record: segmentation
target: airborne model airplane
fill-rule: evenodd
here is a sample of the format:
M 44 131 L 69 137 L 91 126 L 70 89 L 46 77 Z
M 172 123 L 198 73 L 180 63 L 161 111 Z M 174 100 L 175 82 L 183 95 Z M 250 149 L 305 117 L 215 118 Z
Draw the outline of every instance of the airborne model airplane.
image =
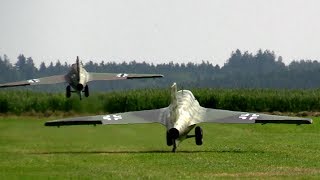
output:
M 89 97 L 89 89 L 87 83 L 91 81 L 106 80 L 119 80 L 128 79 L 151 78 L 159 78 L 164 76 L 160 74 L 137 74 L 115 73 L 97 73 L 87 72 L 84 68 L 82 64 L 79 60 L 78 56 L 75 64 L 72 64 L 70 71 L 65 75 L 58 75 L 46 77 L 35 79 L 26 80 L 24 81 L 0 84 L 0 88 L 9 87 L 21 86 L 34 85 L 51 84 L 62 83 L 68 83 L 68 86 L 66 88 L 66 96 L 68 99 L 71 95 L 71 91 L 79 94 L 81 100 L 82 96 L 82 92 L 84 92 L 85 97 Z M 73 89 L 75 90 L 71 90 L 71 86 Z
M 202 140 L 203 134 L 202 130 L 198 125 L 196 128 L 196 124 L 204 122 L 219 123 L 234 123 L 247 124 L 258 123 L 262 124 L 271 123 L 298 124 L 311 124 L 313 119 L 294 117 L 270 115 L 257 113 L 240 112 L 234 111 L 216 109 L 212 109 L 201 107 L 190 90 L 183 90 L 177 91 L 176 82 L 171 87 L 171 104 L 167 107 L 159 109 L 138 111 L 129 112 L 105 115 L 91 116 L 65 119 L 49 121 L 45 123 L 45 126 L 53 126 L 76 125 L 86 125 L 93 124 L 91 125 L 101 124 L 105 125 L 118 124 L 152 123 L 159 123 L 165 126 L 167 130 L 166 133 L 166 141 L 168 146 L 173 146 L 172 152 L 175 152 L 179 143 L 188 138 L 195 137 L 195 141 L 197 145 L 202 145 Z M 195 127 L 195 135 L 189 135 L 189 132 Z

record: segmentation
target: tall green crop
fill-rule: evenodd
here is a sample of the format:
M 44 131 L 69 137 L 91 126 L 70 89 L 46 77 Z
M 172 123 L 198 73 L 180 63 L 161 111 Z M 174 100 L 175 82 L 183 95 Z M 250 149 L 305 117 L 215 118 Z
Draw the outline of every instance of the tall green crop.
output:
M 0 91 L 0 113 L 9 113 L 14 114 L 29 113 L 72 112 L 82 114 L 111 113 L 161 108 L 169 105 L 170 101 L 170 91 L 167 89 L 140 89 L 142 90 L 122 91 L 103 93 L 92 93 L 90 97 L 79 100 L 79 97 L 75 95 L 67 99 L 63 93 L 49 93 L 26 91 Z M 275 112 L 273 111 L 286 112 L 315 111 L 320 111 L 320 90 L 285 90 L 263 89 L 191 89 L 196 98 L 203 107 L 241 111 L 264 112 Z

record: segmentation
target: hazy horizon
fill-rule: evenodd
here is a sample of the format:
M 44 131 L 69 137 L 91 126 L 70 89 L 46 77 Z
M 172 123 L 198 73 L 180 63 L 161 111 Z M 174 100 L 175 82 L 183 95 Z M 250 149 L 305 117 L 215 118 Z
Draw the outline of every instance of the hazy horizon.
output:
M 6 54 L 14 63 L 20 53 L 28 57 L 32 57 L 37 67 L 43 60 L 46 64 L 58 61 L 72 63 L 78 55 L 84 62 L 92 61 L 99 62 L 108 60 L 117 62 L 130 61 L 145 62 L 157 64 L 172 61 L 176 63 L 189 62 L 199 63 L 203 60 L 215 64 L 223 65 L 230 56 L 231 52 L 237 49 L 255 54 L 259 49 L 274 51 L 276 55 L 283 57 L 283 61 L 287 64 L 294 60 L 309 59 L 316 60 L 320 59 L 320 54 L 317 47 L 320 37 L 320 24 L 318 20 L 320 1 L 312 0 L 305 1 L 299 0 L 244 0 L 240 1 L 234 0 L 220 0 L 216 1 L 206 0 L 201 1 L 185 0 L 164 0 L 160 1 L 146 0 L 127 1 L 123 0 L 111 1 L 95 0 L 91 1 L 81 0 L 76 1 L 68 0 L 51 1 L 47 0 L 29 0 L 25 1 L 11 0 L 1 0 L 0 4 L 2 8 L 0 12 L 0 56 Z

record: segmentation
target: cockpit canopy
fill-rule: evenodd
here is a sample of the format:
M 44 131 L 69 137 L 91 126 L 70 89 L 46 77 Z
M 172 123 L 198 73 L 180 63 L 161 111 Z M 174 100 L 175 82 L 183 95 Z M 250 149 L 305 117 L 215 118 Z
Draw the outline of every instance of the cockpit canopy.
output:
M 195 98 L 192 92 L 188 90 L 181 90 L 177 92 L 177 96 L 178 95 L 177 97 L 183 97 L 184 97 L 184 98 L 188 96 L 192 99 L 196 99 Z

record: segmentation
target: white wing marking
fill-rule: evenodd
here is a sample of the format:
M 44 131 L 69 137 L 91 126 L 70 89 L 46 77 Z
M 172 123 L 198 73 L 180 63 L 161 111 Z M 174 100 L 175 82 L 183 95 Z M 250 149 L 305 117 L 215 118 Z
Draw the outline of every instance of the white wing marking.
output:
M 129 74 L 121 73 L 116 75 L 118 76 L 116 77 L 127 77 L 128 75 Z
M 251 114 L 241 114 L 239 117 L 239 118 L 244 120 L 248 118 L 247 117 Z
M 104 118 L 102 119 L 110 121 L 113 120 L 117 121 L 118 120 L 122 119 L 122 116 L 120 115 L 106 115 L 102 117 Z
M 254 120 L 258 118 L 260 116 L 257 114 L 252 114 L 251 117 L 249 113 L 246 114 L 242 114 L 238 117 L 241 119 L 246 120 L 246 119 L 250 120 Z
M 36 83 L 41 81 L 38 79 L 31 79 L 26 82 L 31 83 Z
M 252 114 L 252 116 L 248 119 L 250 120 L 254 120 L 258 118 L 260 116 L 257 114 Z
M 121 115 L 113 115 L 114 120 L 117 120 L 115 121 L 122 119 Z

